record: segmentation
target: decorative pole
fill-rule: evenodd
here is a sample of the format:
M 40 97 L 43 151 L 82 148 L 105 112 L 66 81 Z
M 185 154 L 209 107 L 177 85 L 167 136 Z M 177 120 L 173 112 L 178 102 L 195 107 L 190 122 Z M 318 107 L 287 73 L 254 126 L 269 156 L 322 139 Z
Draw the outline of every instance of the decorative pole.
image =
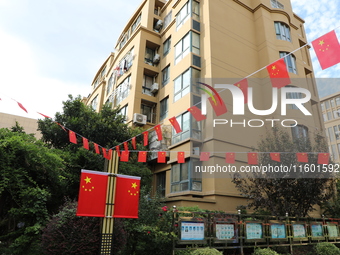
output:
M 116 151 L 114 149 L 112 152 L 112 158 L 106 162 L 107 166 L 107 172 L 110 173 L 108 183 L 107 197 L 106 204 L 106 217 L 102 219 L 101 236 L 101 242 L 100 255 L 112 255 L 113 238 L 114 222 L 113 214 L 114 210 L 114 195 L 115 180 L 114 175 L 118 173 L 118 164 L 119 158 Z

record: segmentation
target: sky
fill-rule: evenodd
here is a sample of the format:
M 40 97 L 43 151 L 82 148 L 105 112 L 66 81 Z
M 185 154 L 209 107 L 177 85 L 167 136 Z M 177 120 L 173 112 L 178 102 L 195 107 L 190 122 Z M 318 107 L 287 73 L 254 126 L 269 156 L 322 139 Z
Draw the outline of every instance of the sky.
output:
M 102 0 L 91 1 L 87 0 L 0 0 L 0 107 L 1 112 L 32 118 L 41 118 L 37 111 L 54 118 L 55 112 L 62 112 L 62 101 L 66 101 L 69 95 L 86 97 L 90 94 L 92 81 L 96 73 L 102 64 L 114 49 L 117 40 L 127 22 L 143 0 L 118 1 Z M 308 42 L 309 42 L 336 28 L 337 35 L 340 40 L 340 0 L 292 0 L 293 11 L 306 21 L 305 26 Z M 340 64 L 325 70 L 321 69 L 312 49 L 311 52 L 315 76 L 321 78 L 339 78 Z M 329 81 L 328 85 L 322 84 L 319 91 L 320 96 L 325 96 L 340 90 L 340 83 Z M 28 114 L 18 107 L 17 102 L 21 103 L 26 109 Z

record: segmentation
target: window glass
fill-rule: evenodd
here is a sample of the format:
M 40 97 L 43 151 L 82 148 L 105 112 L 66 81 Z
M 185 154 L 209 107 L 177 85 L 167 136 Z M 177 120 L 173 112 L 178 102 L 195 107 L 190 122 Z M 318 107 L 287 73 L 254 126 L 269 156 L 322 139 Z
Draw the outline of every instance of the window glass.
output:
M 284 60 L 286 64 L 288 72 L 289 72 L 297 74 L 296 64 L 296 60 L 295 56 L 291 54 L 290 53 L 290 56 L 288 52 L 280 52 L 280 57 L 283 58 L 284 56 Z
M 282 22 L 274 22 L 276 35 L 276 38 L 280 40 L 285 40 L 291 42 L 290 29 L 288 25 Z
M 164 56 L 168 54 L 170 50 L 171 44 L 171 37 L 167 39 L 163 44 L 163 54 Z
M 162 120 L 166 118 L 168 114 L 168 97 L 164 98 L 164 99 L 160 101 L 160 120 Z
M 169 82 L 170 78 L 170 66 L 168 66 L 162 70 L 162 85 L 164 86 Z

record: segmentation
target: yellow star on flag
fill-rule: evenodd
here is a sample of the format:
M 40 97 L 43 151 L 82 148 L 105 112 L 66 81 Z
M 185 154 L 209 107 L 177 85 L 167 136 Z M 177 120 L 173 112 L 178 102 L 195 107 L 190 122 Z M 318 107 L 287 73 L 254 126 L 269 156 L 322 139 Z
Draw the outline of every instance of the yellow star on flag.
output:
M 320 40 L 319 43 L 320 47 L 321 46 L 325 43 L 324 40 Z
M 137 188 L 137 186 L 136 182 L 131 184 L 133 185 L 131 187 L 135 189 Z
M 87 183 L 85 184 L 91 183 L 91 177 L 90 179 L 87 175 L 86 178 L 83 180 Z

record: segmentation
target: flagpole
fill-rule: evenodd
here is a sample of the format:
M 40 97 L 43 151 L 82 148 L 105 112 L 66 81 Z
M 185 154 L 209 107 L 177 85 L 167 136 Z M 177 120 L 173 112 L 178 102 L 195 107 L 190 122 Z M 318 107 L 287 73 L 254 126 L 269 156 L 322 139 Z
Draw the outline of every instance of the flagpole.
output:
M 114 204 L 115 180 L 114 175 L 118 173 L 118 160 L 119 158 L 116 151 L 113 151 L 111 160 L 107 160 L 106 164 L 107 172 L 110 173 L 108 183 L 107 197 L 106 206 L 106 217 L 102 219 L 101 236 L 101 242 L 100 255 L 112 255 L 113 240 L 114 220 L 113 216 Z

